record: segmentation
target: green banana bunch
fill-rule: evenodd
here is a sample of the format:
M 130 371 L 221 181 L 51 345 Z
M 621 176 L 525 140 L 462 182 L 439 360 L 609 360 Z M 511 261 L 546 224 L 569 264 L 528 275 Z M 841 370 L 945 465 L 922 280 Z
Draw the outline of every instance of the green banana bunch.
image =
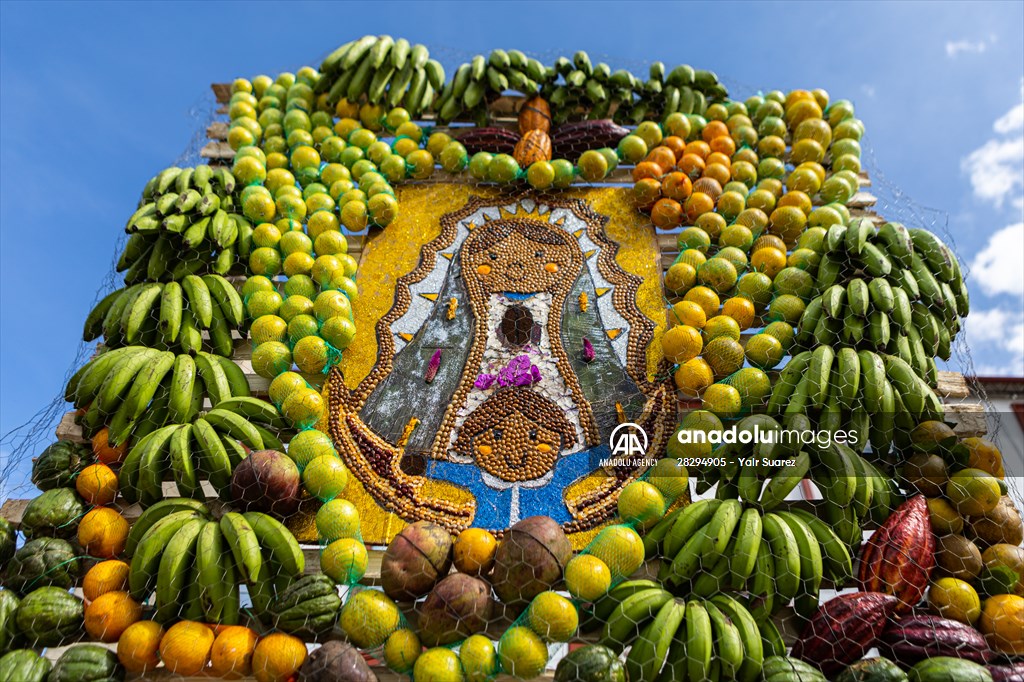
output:
M 494 49 L 488 56 L 477 55 L 457 68 L 452 80 L 439 90 L 440 94 L 435 108 L 440 123 L 448 123 L 457 118 L 470 117 L 480 125 L 486 125 L 488 120 L 487 104 L 509 90 L 521 93 L 527 97 L 535 95 L 554 77 L 554 73 L 537 60 L 517 50 Z
M 707 598 L 727 590 L 749 592 L 754 615 L 768 615 L 795 599 L 798 612 L 814 613 L 823 579 L 840 583 L 852 577 L 852 558 L 845 542 L 825 523 L 807 511 L 765 512 L 753 506 L 744 507 L 739 500 L 700 499 L 685 507 L 670 520 L 666 518 L 648 532 L 659 536 L 651 556 L 663 556 L 660 577 L 663 584 L 680 586 L 683 593 Z M 636 592 L 628 582 L 614 588 L 594 606 L 594 617 L 610 624 L 611 603 L 622 602 Z M 644 589 L 643 581 L 634 581 L 638 588 Z
M 189 274 L 180 282 L 134 284 L 118 290 L 104 297 L 87 316 L 83 330 L 83 341 L 90 342 L 103 335 L 105 346 L 113 348 L 128 345 L 140 345 L 163 350 L 179 350 L 186 353 L 200 352 L 202 346 L 201 330 L 208 330 L 210 350 L 228 358 L 233 352 L 232 330 L 240 329 L 244 322 L 244 310 L 241 298 L 234 286 L 223 277 L 215 274 L 201 276 Z M 213 325 L 215 315 L 221 324 Z
M 629 648 L 625 665 L 629 679 L 646 680 L 737 680 L 741 682 L 753 682 L 758 679 L 765 653 L 761 631 L 754 617 L 744 604 L 731 596 L 720 594 L 708 599 L 680 600 L 650 581 L 632 581 L 618 586 L 602 599 L 601 607 L 608 610 L 598 642 L 617 651 Z
M 239 582 L 248 583 L 251 592 L 264 591 L 264 586 L 253 580 L 268 574 L 270 564 L 278 567 L 275 576 L 283 586 L 301 577 L 305 567 L 304 556 L 294 536 L 279 522 L 267 515 L 253 512 L 243 515 L 231 511 L 215 521 L 207 507 L 198 501 L 180 498 L 161 501 L 146 509 L 129 533 L 125 554 L 130 558 L 129 591 L 136 600 L 143 601 L 155 592 L 156 620 L 166 623 L 185 616 L 212 623 L 237 624 L 240 615 Z
M 390 109 L 402 106 L 415 118 L 432 110 L 435 96 L 444 87 L 446 78 L 443 66 L 436 60 L 430 58 L 428 49 L 422 44 L 411 45 L 405 38 L 395 39 L 389 35 L 373 36 L 368 35 L 340 47 L 325 58 L 320 67 L 321 75 L 314 92 L 327 94 L 327 102 L 332 105 L 343 99 L 355 103 L 365 100 L 371 104 L 385 106 Z
M 199 412 L 205 398 L 218 398 L 246 397 L 250 395 L 249 385 L 242 370 L 228 358 L 199 352 L 195 361 L 190 355 L 139 346 L 127 346 L 102 352 L 73 374 L 65 390 L 65 399 L 86 410 L 80 421 L 89 436 L 104 425 L 109 426 L 110 441 L 116 445 L 126 441 L 130 435 L 139 440 L 167 423 L 183 423 L 190 420 Z
M 155 504 L 162 498 L 163 481 L 174 481 L 180 497 L 204 500 L 207 496 L 201 481 L 208 480 L 216 494 L 229 495 L 232 470 L 246 455 L 247 450 L 284 449 L 280 436 L 287 427 L 274 406 L 258 398 L 228 395 L 211 409 L 191 421 L 191 415 L 185 423 L 176 422 L 158 429 L 137 441 L 129 451 L 121 470 L 120 489 L 126 499 L 146 507 Z M 196 394 L 214 396 L 220 389 L 211 389 L 215 380 L 230 392 L 230 382 L 221 370 L 215 356 L 201 354 L 194 363 L 188 355 L 179 355 L 174 363 L 169 410 L 176 400 L 189 409 L 193 404 L 191 396 Z M 195 369 L 205 361 L 207 369 Z

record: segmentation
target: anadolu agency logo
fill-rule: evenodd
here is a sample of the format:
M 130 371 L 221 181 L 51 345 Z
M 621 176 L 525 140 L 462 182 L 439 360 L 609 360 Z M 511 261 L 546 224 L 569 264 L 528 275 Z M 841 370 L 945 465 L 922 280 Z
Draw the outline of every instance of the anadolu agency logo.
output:
M 601 459 L 600 466 L 650 467 L 656 463 L 656 458 L 646 458 L 649 443 L 648 436 L 644 429 L 634 422 L 624 422 L 615 427 L 609 438 L 610 457 Z

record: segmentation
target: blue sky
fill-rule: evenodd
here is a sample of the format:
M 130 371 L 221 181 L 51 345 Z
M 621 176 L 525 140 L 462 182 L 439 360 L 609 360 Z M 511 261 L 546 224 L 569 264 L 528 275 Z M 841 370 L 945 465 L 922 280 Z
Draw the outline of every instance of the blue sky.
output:
M 1023 3 L 705 4 L 588 2 L 390 3 L 24 3 L 0 2 L 0 434 L 20 425 L 62 391 L 64 377 L 78 352 L 81 323 L 108 274 L 124 222 L 148 177 L 199 146 L 210 108 L 209 83 L 315 65 L 335 46 L 366 33 L 387 33 L 425 44 L 449 69 L 477 52 L 515 47 L 545 60 L 583 48 L 596 59 L 643 74 L 652 59 L 713 69 L 740 99 L 759 90 L 824 87 L 836 98 L 852 98 L 867 128 L 865 144 L 871 155 L 883 215 L 948 226 L 963 262 L 975 265 L 968 335 L 978 373 L 1024 375 L 1024 110 Z M 897 190 L 927 210 L 911 211 L 906 203 L 891 203 Z

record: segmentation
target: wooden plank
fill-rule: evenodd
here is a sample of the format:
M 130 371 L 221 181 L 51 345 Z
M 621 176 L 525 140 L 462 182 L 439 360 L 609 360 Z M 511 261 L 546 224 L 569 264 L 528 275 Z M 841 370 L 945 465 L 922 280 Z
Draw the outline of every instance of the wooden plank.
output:
M 953 429 L 960 438 L 979 437 L 986 435 L 988 431 L 988 423 L 985 408 L 980 402 L 962 402 L 945 405 L 945 419 L 954 423 Z
M 218 141 L 210 141 L 201 149 L 200 154 L 202 158 L 214 160 L 229 160 L 234 158 L 234 152 L 226 142 Z
M 969 397 L 971 391 L 963 374 L 955 372 L 941 370 L 937 372 L 937 385 L 936 392 L 939 397 L 945 399 L 957 399 Z

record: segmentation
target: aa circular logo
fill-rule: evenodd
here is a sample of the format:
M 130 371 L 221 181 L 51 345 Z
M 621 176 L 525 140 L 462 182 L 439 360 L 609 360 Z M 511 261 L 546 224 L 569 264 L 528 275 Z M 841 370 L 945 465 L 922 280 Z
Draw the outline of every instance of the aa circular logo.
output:
M 624 422 L 615 427 L 610 436 L 609 441 L 612 456 L 625 457 L 642 456 L 647 453 L 648 443 L 648 437 L 646 431 L 637 424 L 630 422 Z

